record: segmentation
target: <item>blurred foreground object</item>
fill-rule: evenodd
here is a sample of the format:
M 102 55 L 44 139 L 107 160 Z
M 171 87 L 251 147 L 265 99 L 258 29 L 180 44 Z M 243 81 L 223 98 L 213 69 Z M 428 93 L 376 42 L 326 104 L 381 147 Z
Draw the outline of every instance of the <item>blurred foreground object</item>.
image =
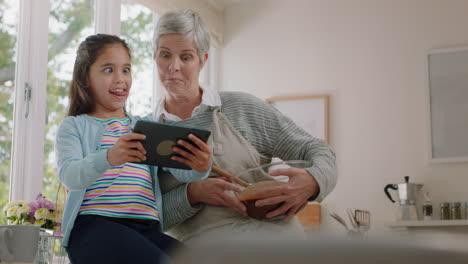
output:
M 287 240 L 271 239 L 271 237 L 254 234 L 249 238 L 245 237 L 236 237 L 233 233 L 230 239 L 218 239 L 214 237 L 199 244 L 185 249 L 179 252 L 171 263 L 176 264 L 204 263 L 243 264 L 265 263 L 274 264 L 293 263 L 297 264 L 306 263 L 325 263 L 329 264 L 338 263 L 356 264 L 377 263 L 381 264 L 392 263 L 404 264 L 423 263 L 427 264 L 436 263 L 467 263 L 468 257 L 468 251 L 454 248 L 449 249 L 437 247 L 431 244 L 409 239 L 359 240 L 342 239 L 320 236 L 310 240 Z

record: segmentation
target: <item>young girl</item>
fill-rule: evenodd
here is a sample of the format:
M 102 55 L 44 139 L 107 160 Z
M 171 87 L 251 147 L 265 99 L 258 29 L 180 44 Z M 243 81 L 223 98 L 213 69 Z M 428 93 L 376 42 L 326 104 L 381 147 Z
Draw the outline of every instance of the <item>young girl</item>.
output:
M 69 191 L 65 208 L 62 229 L 64 233 L 63 246 L 67 249 L 71 263 L 158 263 L 161 259 L 166 257 L 169 250 L 179 245 L 178 241 L 161 232 L 163 223 L 163 210 L 158 178 L 154 176 L 156 168 L 137 163 L 146 159 L 145 150 L 139 140 L 143 140 L 146 136 L 130 131 L 138 118 L 127 115 L 124 107 L 132 83 L 130 50 L 125 42 L 116 36 L 100 34 L 87 37 L 80 45 L 77 52 L 70 92 L 70 105 L 68 116 L 60 125 L 57 134 L 56 147 L 60 181 Z M 179 143 L 194 153 L 192 154 L 174 146 L 174 151 L 183 156 L 174 158 L 190 166 L 193 170 L 167 169 L 181 181 L 190 182 L 206 178 L 210 170 L 210 150 L 206 144 L 195 136 L 188 136 L 199 148 L 184 141 Z

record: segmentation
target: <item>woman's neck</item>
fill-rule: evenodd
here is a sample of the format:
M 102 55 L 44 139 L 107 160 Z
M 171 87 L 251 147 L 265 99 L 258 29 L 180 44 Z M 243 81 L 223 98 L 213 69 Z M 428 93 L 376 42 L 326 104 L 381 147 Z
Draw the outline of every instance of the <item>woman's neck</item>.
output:
M 203 90 L 199 89 L 197 94 L 183 95 L 177 95 L 166 93 L 164 100 L 165 106 L 166 111 L 171 114 L 175 115 L 184 120 L 191 117 L 194 109 L 201 104 Z

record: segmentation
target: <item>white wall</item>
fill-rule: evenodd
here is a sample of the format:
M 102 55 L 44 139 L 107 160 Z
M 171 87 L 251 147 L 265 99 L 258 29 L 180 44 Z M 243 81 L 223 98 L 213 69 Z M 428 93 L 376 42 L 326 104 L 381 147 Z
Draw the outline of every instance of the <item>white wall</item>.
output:
M 427 86 L 425 53 L 428 49 L 461 45 L 468 45 L 468 1 L 461 0 L 280 0 L 242 1 L 227 6 L 225 10 L 225 45 L 221 53 L 220 65 L 221 69 L 220 89 L 249 92 L 261 98 L 274 96 L 325 93 L 330 94 L 331 144 L 336 151 L 339 174 L 339 181 L 335 190 L 324 202 L 324 214 L 331 210 L 345 216 L 345 208 L 358 208 L 371 210 L 374 231 L 386 231 L 383 222 L 393 219 L 396 207 L 384 196 L 383 187 L 389 183 L 401 183 L 404 175 L 410 175 L 411 181 L 423 183 L 435 203 L 442 201 L 468 201 L 468 164 L 456 164 L 432 165 L 428 163 L 429 140 Z M 325 227 L 337 229 L 336 224 L 326 215 L 322 218 Z

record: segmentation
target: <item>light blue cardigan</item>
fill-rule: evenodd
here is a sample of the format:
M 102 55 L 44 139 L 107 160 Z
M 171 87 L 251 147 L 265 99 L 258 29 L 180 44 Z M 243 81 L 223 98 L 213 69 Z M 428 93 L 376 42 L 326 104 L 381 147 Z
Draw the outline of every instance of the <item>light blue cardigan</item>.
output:
M 68 117 L 63 120 L 58 129 L 55 146 L 60 180 L 64 186 L 69 190 L 63 216 L 62 229 L 64 235 L 62 244 L 65 248 L 68 244 L 69 237 L 83 200 L 86 189 L 91 185 L 108 169 L 112 167 L 107 160 L 107 151 L 100 151 L 101 140 L 106 127 L 106 125 L 85 114 L 77 116 Z M 179 181 L 186 182 L 198 181 L 206 178 L 211 170 L 203 173 L 191 170 L 168 169 Z M 149 166 L 153 180 L 153 188 L 160 217 L 161 225 L 163 229 L 163 210 L 162 199 L 158 177 L 154 177 L 158 167 Z M 140 118 L 129 116 L 132 128 Z

